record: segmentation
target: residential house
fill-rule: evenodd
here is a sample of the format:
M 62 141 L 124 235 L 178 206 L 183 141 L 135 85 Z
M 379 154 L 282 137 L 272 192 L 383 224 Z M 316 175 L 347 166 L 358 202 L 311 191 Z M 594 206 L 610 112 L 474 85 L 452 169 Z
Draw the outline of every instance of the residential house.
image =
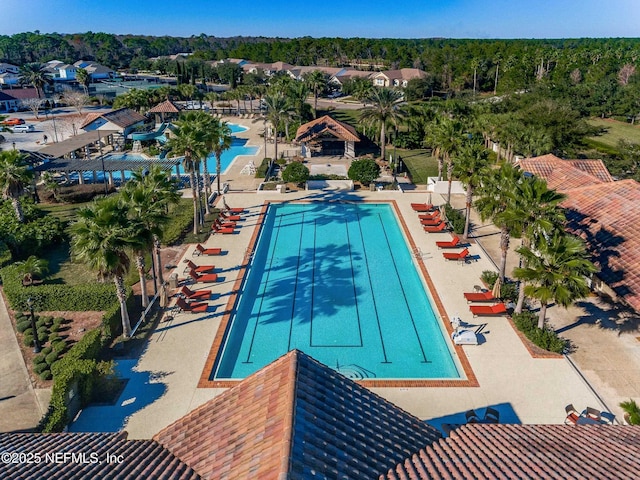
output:
M 65 64 L 58 67 L 57 68 L 59 75 L 60 80 L 76 80 L 76 73 L 78 68 L 74 65 Z
M 398 70 L 388 70 L 376 73 L 371 76 L 374 86 L 381 87 L 406 87 L 410 80 L 418 78 L 426 78 L 427 74 L 421 70 L 413 68 L 403 68 Z
M 563 160 L 551 154 L 537 157 L 520 160 L 517 164 L 521 169 L 546 180 L 549 187 L 565 194 L 567 198 L 561 204 L 565 209 L 568 222 L 567 229 L 585 240 L 593 261 L 599 269 L 594 278 L 592 287 L 616 300 L 626 304 L 640 314 L 640 184 L 633 179 L 614 181 L 603 162 L 599 160 Z
M 74 67 L 76 67 L 76 69 L 81 68 L 87 71 L 90 76 L 92 80 L 96 80 L 113 78 L 113 76 L 117 73 L 111 69 L 96 62 L 83 60 L 80 60 L 74 63 Z
M 17 74 L 18 74 L 20 70 L 19 67 L 8 63 L 2 62 L 0 62 L 0 74 L 6 73 Z
M 0 113 L 10 113 L 18 111 L 20 107 L 20 100 L 9 94 L 13 90 L 4 91 L 0 90 Z
M 631 426 L 598 425 L 586 426 L 564 425 L 470 424 L 453 429 L 445 439 L 438 430 L 355 382 L 299 351 L 293 350 L 159 431 L 151 440 L 127 440 L 127 433 L 66 433 L 54 434 L 0 433 L 0 445 L 5 452 L 23 452 L 41 455 L 40 461 L 0 463 L 0 477 L 9 480 L 32 478 L 115 478 L 127 480 L 140 478 L 301 480 L 315 478 L 400 480 L 492 478 L 496 479 L 527 478 L 636 478 L 640 467 L 640 428 Z
M 344 84 L 344 82 L 348 80 L 357 77 L 369 79 L 375 72 L 364 71 L 351 69 L 343 69 L 343 70 L 334 75 L 330 77 L 329 82 L 330 83 L 340 87 L 341 88 Z
M 87 131 L 103 130 L 112 132 L 117 131 L 125 140 L 133 132 L 144 127 L 145 122 L 148 121 L 146 117 L 134 111 L 127 108 L 122 108 L 106 113 L 92 113 L 87 116 L 80 127 L 83 130 Z
M 15 73 L 7 72 L 3 73 L 0 73 L 0 85 L 15 85 L 19 84 L 20 80 L 20 75 Z

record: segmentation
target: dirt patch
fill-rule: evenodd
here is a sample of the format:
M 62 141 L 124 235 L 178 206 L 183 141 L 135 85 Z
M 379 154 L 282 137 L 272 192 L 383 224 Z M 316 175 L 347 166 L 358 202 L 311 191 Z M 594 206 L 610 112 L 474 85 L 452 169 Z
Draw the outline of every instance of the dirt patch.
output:
M 187 249 L 187 245 L 181 245 L 161 247 L 162 274 L 163 280 L 167 283 L 169 272 L 177 265 Z M 152 271 L 150 265 L 148 266 L 147 281 L 147 293 L 151 298 L 154 294 L 154 284 L 152 276 Z M 140 283 L 134 284 L 132 288 L 135 295 L 139 296 L 141 292 Z M 158 288 L 161 286 L 158 283 Z

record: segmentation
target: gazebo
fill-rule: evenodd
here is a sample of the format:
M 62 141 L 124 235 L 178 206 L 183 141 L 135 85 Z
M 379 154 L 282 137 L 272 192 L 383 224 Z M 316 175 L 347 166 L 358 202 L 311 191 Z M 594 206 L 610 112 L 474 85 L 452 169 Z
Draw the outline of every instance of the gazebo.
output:
M 177 105 L 169 100 L 167 100 L 155 106 L 148 111 L 149 114 L 154 114 L 155 118 L 155 123 L 158 124 L 177 119 L 182 109 Z
M 339 121 L 327 115 L 300 126 L 297 131 L 295 141 L 301 144 L 301 153 L 303 157 L 309 158 L 315 155 L 337 155 L 351 158 L 355 157 L 355 142 L 360 142 L 360 137 L 354 127 L 345 123 Z

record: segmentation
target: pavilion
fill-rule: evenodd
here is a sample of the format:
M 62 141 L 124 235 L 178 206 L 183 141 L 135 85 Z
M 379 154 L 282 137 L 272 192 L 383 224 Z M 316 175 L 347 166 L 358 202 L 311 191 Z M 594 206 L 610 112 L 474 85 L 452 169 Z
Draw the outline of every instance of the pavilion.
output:
M 301 153 L 303 157 L 309 158 L 315 155 L 338 155 L 352 158 L 355 157 L 355 143 L 360 141 L 360 137 L 354 127 L 326 115 L 317 119 L 300 126 L 296 133 L 295 142 L 301 143 Z

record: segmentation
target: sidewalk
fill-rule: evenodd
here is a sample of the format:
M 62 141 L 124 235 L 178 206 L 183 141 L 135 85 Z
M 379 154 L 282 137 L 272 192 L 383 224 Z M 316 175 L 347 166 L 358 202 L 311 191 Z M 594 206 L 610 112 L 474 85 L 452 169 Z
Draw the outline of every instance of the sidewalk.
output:
M 7 432 L 28 431 L 35 428 L 47 409 L 50 396 L 50 389 L 34 389 L 29 378 L 7 309 L 3 296 L 0 294 L 0 432 Z

